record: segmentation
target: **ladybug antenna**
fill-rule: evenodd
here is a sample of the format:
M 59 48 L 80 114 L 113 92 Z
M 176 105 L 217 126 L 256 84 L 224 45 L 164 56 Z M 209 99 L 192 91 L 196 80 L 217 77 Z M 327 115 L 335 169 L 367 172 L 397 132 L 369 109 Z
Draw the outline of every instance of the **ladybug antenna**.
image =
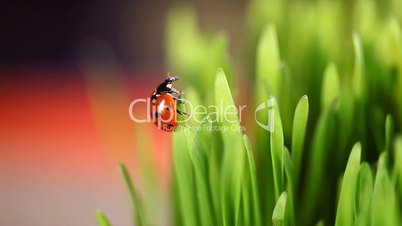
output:
M 169 77 L 164 81 L 170 84 L 180 79 L 180 78 L 176 76 L 171 76 L 173 77 Z

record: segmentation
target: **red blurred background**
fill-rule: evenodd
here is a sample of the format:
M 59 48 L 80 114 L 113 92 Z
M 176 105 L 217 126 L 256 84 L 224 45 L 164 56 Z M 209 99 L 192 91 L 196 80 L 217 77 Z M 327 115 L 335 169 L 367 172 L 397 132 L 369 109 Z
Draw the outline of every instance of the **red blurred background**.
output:
M 111 1 L 4 1 L 0 2 L 0 211 L 0 224 L 13 226 L 96 225 L 96 209 L 104 210 L 114 225 L 129 225 L 132 221 L 129 197 L 117 169 L 117 162 L 123 162 L 127 165 L 136 182 L 140 184 L 147 180 L 146 176 L 141 180 L 138 158 L 141 152 L 149 153 L 156 171 L 156 177 L 161 186 L 163 201 L 169 194 L 170 154 L 170 135 L 159 131 L 152 125 L 138 126 L 131 121 L 128 115 L 128 106 L 133 99 L 148 96 L 156 85 L 165 75 L 168 70 L 164 65 L 164 19 L 169 6 L 184 3 L 180 1 L 131 1 L 125 0 Z M 218 30 L 226 28 L 235 44 L 241 31 L 236 26 L 243 18 L 245 2 L 224 0 L 218 3 L 209 0 L 185 2 L 194 5 L 205 29 Z M 135 140 L 140 136 L 147 137 L 140 133 L 151 133 L 153 140 L 142 140 L 150 146 L 141 151 Z M 169 217 L 161 214 L 161 223 Z M 145 114 L 142 108 L 137 114 Z

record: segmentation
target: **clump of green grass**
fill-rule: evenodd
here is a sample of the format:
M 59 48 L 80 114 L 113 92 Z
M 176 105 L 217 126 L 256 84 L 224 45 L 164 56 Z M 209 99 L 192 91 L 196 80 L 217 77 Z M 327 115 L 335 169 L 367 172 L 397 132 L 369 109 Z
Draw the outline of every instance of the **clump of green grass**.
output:
M 250 55 L 240 57 L 245 63 L 254 87 L 250 91 L 249 105 L 254 107 L 275 97 L 273 133 L 251 123 L 247 125 L 247 131 L 199 131 L 185 130 L 175 132 L 173 136 L 173 161 L 172 196 L 173 221 L 165 224 L 190 226 L 201 225 L 325 225 L 399 225 L 402 220 L 402 99 L 402 37 L 399 22 L 402 18 L 402 5 L 396 0 L 390 0 L 378 10 L 379 1 L 361 0 L 352 3 L 345 1 L 274 1 L 252 0 L 248 12 L 248 35 L 245 47 Z M 185 97 L 195 103 L 225 107 L 236 103 L 237 90 L 234 86 L 233 72 L 227 52 L 228 44 L 226 37 L 220 34 L 210 36 L 199 31 L 193 11 L 188 8 L 178 8 L 171 11 L 167 20 L 167 54 L 169 70 L 181 75 L 188 88 Z M 145 212 L 144 201 L 132 184 L 124 166 L 119 166 L 127 184 L 132 200 L 136 225 L 153 225 L 152 212 Z M 222 126 L 237 127 L 241 125 L 236 115 L 231 115 L 229 121 L 192 121 L 181 126 Z M 268 123 L 268 112 L 260 111 L 255 118 L 262 123 Z M 98 220 L 100 225 L 110 225 L 105 216 L 99 211 Z M 222 109 L 218 109 L 217 118 L 223 113 Z M 252 114 L 249 121 L 255 122 Z

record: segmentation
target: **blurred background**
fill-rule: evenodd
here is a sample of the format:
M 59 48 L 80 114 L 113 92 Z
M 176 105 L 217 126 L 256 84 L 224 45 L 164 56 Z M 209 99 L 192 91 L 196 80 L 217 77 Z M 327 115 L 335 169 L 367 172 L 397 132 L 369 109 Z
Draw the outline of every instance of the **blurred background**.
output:
M 338 91 L 342 101 L 336 120 L 339 131 L 346 131 L 330 137 L 335 144 L 326 149 L 324 160 L 332 160 L 327 172 L 319 167 L 311 172 L 326 172 L 326 176 L 318 179 L 306 176 L 315 153 L 310 150 L 304 154 L 302 173 L 303 181 L 299 190 L 317 182 L 326 185 L 325 189 L 315 188 L 325 194 L 336 194 L 337 180 L 344 171 L 349 152 L 354 142 L 361 140 L 366 162 L 375 165 L 385 143 L 383 134 L 386 115 L 391 115 L 395 120 L 395 132 L 401 131 L 402 97 L 400 27 L 402 19 L 402 4 L 397 0 L 317 1 L 279 0 L 208 0 L 94 1 L 0 1 L 0 225 L 25 226 L 96 225 L 96 210 L 102 209 L 114 225 L 129 225 L 133 222 L 129 196 L 117 168 L 119 162 L 126 164 L 140 193 L 144 196 L 146 208 L 151 210 L 154 225 L 166 225 L 174 214 L 170 205 L 171 153 L 171 135 L 158 130 L 152 125 L 132 123 L 128 114 L 129 103 L 136 98 L 147 98 L 168 73 L 183 77 L 176 85 L 181 90 L 187 83 L 186 92 L 195 94 L 205 103 L 212 103 L 212 92 L 206 92 L 214 81 L 217 66 L 224 69 L 237 104 L 260 104 L 265 96 L 254 89 L 263 77 L 268 85 L 279 88 L 273 94 L 279 97 L 285 145 L 289 147 L 294 109 L 299 98 L 308 94 L 310 107 L 305 148 L 312 146 L 313 132 L 325 103 L 321 99 L 333 85 L 323 79 L 327 66 L 336 65 L 335 78 L 339 72 Z M 333 223 L 336 204 L 336 195 L 326 195 L 323 200 L 312 191 L 311 208 L 299 208 L 309 223 L 321 218 Z M 265 178 L 264 161 L 268 161 L 267 137 L 257 129 L 247 132 L 257 148 L 261 186 L 271 183 Z M 271 213 L 269 200 L 272 195 L 262 186 L 263 205 L 262 209 L 267 216 Z M 361 38 L 363 53 L 354 49 L 353 37 L 358 44 L 358 34 Z M 367 98 L 367 105 L 356 106 L 360 94 Z M 357 54 L 364 55 L 364 72 L 359 66 Z M 135 115 L 146 115 L 145 107 L 136 109 Z M 354 79 L 364 75 L 363 86 Z M 270 44 L 258 46 L 259 40 L 266 41 Z M 281 75 L 276 84 L 270 79 Z M 362 94 L 360 89 L 367 89 L 367 93 Z M 310 196 L 299 196 L 309 201 Z M 252 116 L 247 122 L 255 122 Z M 312 180 L 304 184 L 304 178 Z
M 106 1 L 17 1 L 0 1 L 0 97 L 1 101 L 0 120 L 0 225 L 26 226 L 96 225 L 96 209 L 103 209 L 115 225 L 129 225 L 132 220 L 127 192 L 116 166 L 119 161 L 125 163 L 136 180 L 138 165 L 135 153 L 139 151 L 135 143 L 136 129 L 127 112 L 130 101 L 138 97 L 148 97 L 154 88 L 169 71 L 165 64 L 165 20 L 168 8 L 173 5 L 191 4 L 198 15 L 201 28 L 209 31 L 224 30 L 231 38 L 230 50 L 236 52 L 241 41 L 246 1 L 242 0 L 208 1 L 197 0 L 185 1 L 162 0 L 142 1 L 129 0 Z M 158 151 L 148 155 L 155 161 L 157 178 L 165 187 L 160 188 L 166 195 L 170 166 L 170 137 L 151 126 L 145 127 L 154 139 L 144 141 Z M 159 216 L 163 219 L 168 216 Z

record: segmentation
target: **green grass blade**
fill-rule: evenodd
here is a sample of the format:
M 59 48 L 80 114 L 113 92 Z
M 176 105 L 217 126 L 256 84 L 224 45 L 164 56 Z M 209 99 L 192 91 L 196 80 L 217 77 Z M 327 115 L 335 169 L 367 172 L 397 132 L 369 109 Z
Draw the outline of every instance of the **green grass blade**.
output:
M 279 110 L 278 104 L 275 100 L 273 119 L 274 123 L 274 131 L 271 132 L 270 140 L 271 146 L 271 154 L 273 170 L 273 175 L 275 187 L 275 195 L 277 201 L 281 193 L 284 189 L 284 165 L 283 161 L 284 149 L 284 141 L 282 125 Z
M 284 160 L 285 170 L 287 182 L 286 189 L 288 196 L 286 212 L 286 225 L 292 226 L 296 225 L 295 212 L 296 187 L 295 184 L 296 184 L 295 173 L 294 165 L 292 161 L 292 158 L 287 148 L 285 146 L 284 153 Z
M 186 130 L 185 133 L 187 145 L 191 160 L 194 166 L 195 172 L 196 191 L 193 191 L 199 194 L 196 197 L 198 200 L 199 213 L 201 225 L 207 226 L 212 225 L 216 225 L 215 217 L 213 214 L 213 210 L 211 194 L 208 183 L 209 181 L 207 166 L 207 162 L 208 162 L 204 145 L 202 144 L 198 135 L 193 133 L 191 130 Z
M 199 225 L 198 213 L 197 206 L 197 199 L 194 195 L 196 190 L 194 176 L 195 174 L 194 169 L 189 152 L 187 148 L 185 132 L 176 131 L 173 136 L 173 165 L 175 177 L 175 182 L 177 182 L 175 189 L 178 189 L 174 192 L 177 196 L 179 211 L 178 209 L 178 214 L 181 218 L 181 222 L 185 225 Z
M 334 123 L 334 113 L 332 108 L 325 110 L 320 117 L 317 124 L 315 129 L 311 146 L 311 150 L 307 167 L 306 178 L 306 184 L 303 190 L 303 195 L 301 199 L 301 203 L 303 203 L 304 208 L 300 212 L 301 221 L 305 224 L 311 224 L 313 223 L 311 218 L 316 210 L 318 201 L 321 194 L 322 188 L 321 190 L 322 183 L 326 183 L 326 179 L 324 177 L 324 173 L 327 160 L 332 143 L 331 137 L 333 137 Z
M 308 98 L 305 94 L 299 101 L 296 108 L 293 121 L 292 138 L 292 151 L 293 165 L 295 170 L 295 174 L 296 178 L 295 183 L 298 183 L 298 177 L 299 177 L 298 173 L 300 172 L 303 156 L 303 149 L 306 131 L 308 117 L 309 111 L 309 105 Z
M 138 226 L 143 226 L 145 225 L 144 216 L 142 210 L 142 206 L 140 201 L 136 190 L 131 180 L 131 178 L 124 164 L 120 163 L 119 166 L 120 173 L 121 173 L 128 189 L 132 201 L 133 215 L 135 218 L 135 225 Z
M 282 192 L 277 202 L 273 212 L 272 218 L 272 222 L 273 226 L 284 226 L 285 224 L 285 212 L 287 204 L 287 194 L 285 190 L 284 192 Z
M 353 225 L 354 221 L 354 212 L 355 198 L 356 186 L 360 165 L 361 151 L 361 147 L 360 143 L 356 143 L 352 149 L 346 168 L 343 178 L 341 190 L 338 205 L 335 226 L 348 225 Z
M 358 34 L 354 32 L 353 37 L 353 41 L 355 57 L 355 62 L 353 80 L 353 85 L 355 93 L 356 98 L 359 100 L 365 99 L 366 85 L 366 81 L 364 75 L 364 65 L 363 52 L 361 40 Z
M 274 96 L 278 99 L 279 90 L 281 86 L 280 69 L 280 57 L 279 48 L 276 29 L 274 25 L 268 25 L 264 30 L 259 41 L 257 49 L 257 62 L 256 66 L 257 76 L 257 82 L 261 82 L 262 84 L 268 88 L 268 94 Z
M 230 109 L 232 113 L 235 106 L 224 71 L 222 69 L 218 69 L 216 74 L 215 85 L 215 104 L 218 108 L 217 117 L 218 121 L 218 125 L 227 130 L 221 132 L 224 148 L 224 156 L 222 168 L 222 181 L 221 179 L 222 187 L 222 204 L 223 224 L 232 226 L 238 224 L 240 209 L 241 193 L 244 163 L 245 163 L 245 152 L 243 147 L 242 136 L 239 125 L 240 126 L 237 114 L 225 114 L 225 110 Z
M 364 74 L 364 60 L 363 49 L 362 45 L 361 40 L 358 34 L 354 33 L 353 36 L 353 40 L 355 56 L 355 61 L 353 79 L 353 87 L 356 104 L 356 112 L 358 116 L 356 124 L 357 124 L 357 131 L 359 136 L 358 138 L 362 145 L 365 149 L 366 139 L 366 114 L 367 84 L 366 78 Z
M 179 182 L 175 173 L 173 173 L 172 177 L 171 194 L 171 198 L 173 201 L 171 206 L 172 208 L 172 218 L 173 216 L 172 224 L 178 226 L 184 226 L 182 212 L 180 211 L 182 210 L 181 203 L 180 191 L 178 187 Z
M 230 107 L 235 107 L 235 106 L 228 82 L 225 73 L 222 68 L 219 68 L 216 73 L 215 84 L 215 103 L 218 108 L 218 113 L 217 117 L 219 117 L 219 123 L 223 126 L 238 126 L 239 124 L 238 114 L 225 114 L 225 108 Z M 224 138 L 229 136 L 225 135 L 225 133 L 223 133 Z M 238 134 L 239 131 L 234 131 Z
M 392 181 L 388 172 L 388 152 L 383 152 L 380 156 L 378 164 L 378 167 L 375 179 L 374 188 L 373 198 L 372 221 L 372 226 L 393 225 L 399 225 L 400 223 L 399 215 L 398 211 L 400 211 L 397 205 L 397 197 L 395 193 L 395 187 Z
M 263 25 L 261 27 L 263 31 L 258 40 L 255 66 L 256 70 L 255 93 L 254 92 L 255 98 L 254 102 L 255 106 L 259 106 L 264 103 L 266 104 L 273 94 L 277 99 L 280 86 L 280 56 L 276 30 L 274 25 Z M 270 217 L 262 219 L 262 225 L 269 224 L 272 222 L 270 222 L 272 212 L 276 202 L 276 196 L 272 195 L 275 191 L 273 175 L 272 159 L 270 149 L 270 139 L 267 139 L 270 135 L 268 131 L 260 127 L 256 127 L 256 161 L 260 170 L 257 172 L 258 176 L 258 180 L 261 196 L 261 206 L 263 215 L 269 215 Z M 267 111 L 259 111 L 255 116 L 257 121 L 267 126 L 269 114 Z
M 241 203 L 240 210 L 241 208 L 241 213 L 239 216 L 239 225 L 252 225 L 251 222 L 252 218 L 251 216 L 253 211 L 252 204 L 251 183 L 250 173 L 248 168 L 246 167 L 244 172 L 242 184 L 241 195 Z
M 372 198 L 373 194 L 374 185 L 372 173 L 369 164 L 365 162 L 360 166 L 357 184 L 356 189 L 356 202 L 355 206 L 356 220 L 356 225 L 371 225 Z
M 251 188 L 252 198 L 251 197 L 252 205 L 252 210 L 253 216 L 252 225 L 256 226 L 260 226 L 261 224 L 261 215 L 260 211 L 259 194 L 257 180 L 257 176 L 255 164 L 251 145 L 247 135 L 243 135 L 243 139 L 245 146 L 247 154 L 248 163 L 250 175 L 251 184 Z
M 334 63 L 330 63 L 327 67 L 325 71 L 324 76 L 321 93 L 321 108 L 324 109 L 329 107 L 333 101 L 339 98 L 341 90 L 340 86 L 340 82 L 338 72 L 335 64 Z
M 321 220 L 317 222 L 316 226 L 324 226 L 325 225 L 323 220 Z
M 222 225 L 222 216 L 221 189 L 220 184 L 222 179 L 221 178 L 222 171 L 221 168 L 223 156 L 222 150 L 223 150 L 222 140 L 219 132 L 214 130 L 210 135 L 205 141 L 209 143 L 210 145 L 208 152 L 209 152 L 208 156 L 209 168 L 208 167 L 209 172 L 209 176 L 211 188 L 212 198 L 216 219 L 218 225 Z M 203 136 L 205 140 L 207 136 Z M 212 126 L 212 123 L 208 124 Z
M 97 215 L 98 225 L 101 226 L 111 226 L 110 222 L 109 221 L 102 211 L 97 211 Z

